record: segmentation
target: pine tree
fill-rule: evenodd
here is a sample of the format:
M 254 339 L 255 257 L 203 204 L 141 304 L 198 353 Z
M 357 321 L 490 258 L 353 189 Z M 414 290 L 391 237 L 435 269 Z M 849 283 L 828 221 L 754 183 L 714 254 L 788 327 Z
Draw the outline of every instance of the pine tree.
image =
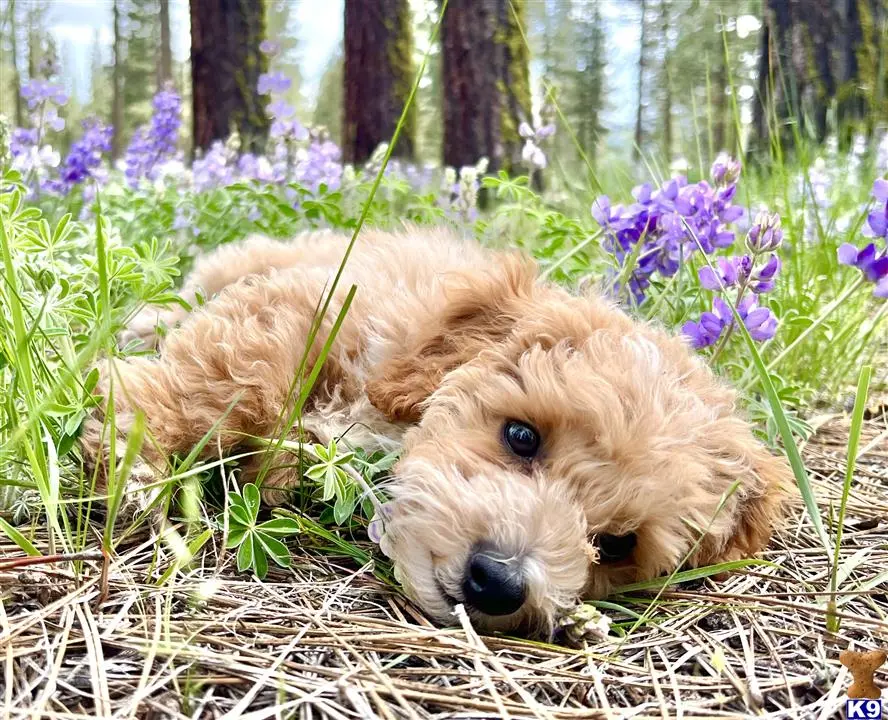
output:
M 341 142 L 342 132 L 343 90 L 343 60 L 341 55 L 337 54 L 330 59 L 321 77 L 316 105 L 312 117 L 312 124 L 324 127 L 337 142 Z
M 235 129 L 240 136 L 243 149 L 259 150 L 265 142 L 269 124 L 262 99 L 258 93 L 258 78 L 267 68 L 267 59 L 259 50 L 265 31 L 265 3 L 237 0 L 190 0 L 193 143 L 196 148 L 208 148 L 213 141 L 225 139 Z
M 345 5 L 344 28 L 344 101 L 343 155 L 347 162 L 358 163 L 365 162 L 380 144 L 390 140 L 406 103 L 413 77 L 413 53 L 412 18 L 408 0 L 349 0 Z M 415 108 L 411 109 L 393 153 L 403 157 L 412 157 L 415 145 Z
M 525 2 L 521 0 L 451 0 L 445 12 L 441 30 L 442 54 L 442 82 L 444 93 L 444 163 L 456 167 L 474 164 L 482 157 L 488 158 L 490 170 L 510 169 L 519 163 L 522 143 L 518 131 L 519 122 L 531 120 L 528 52 L 518 27 L 525 22 Z
M 884 117 L 886 108 L 880 103 L 888 87 L 884 65 L 884 55 L 888 50 L 888 1 L 877 0 L 765 0 L 760 50 L 758 95 L 754 115 L 756 133 L 766 148 L 775 127 L 781 128 L 780 142 L 790 148 L 794 141 L 793 127 L 785 121 L 792 119 L 800 133 L 822 140 L 831 129 L 828 124 L 830 106 L 836 104 L 838 131 L 847 140 L 855 127 L 870 126 L 872 118 Z
M 122 133 L 128 139 L 136 127 L 147 122 L 151 114 L 151 100 L 157 86 L 157 67 L 160 50 L 160 35 L 159 8 L 157 0 L 127 0 L 125 5 L 126 51 L 123 69 L 123 103 L 126 111 Z
M 574 78 L 569 91 L 569 113 L 578 141 L 589 158 L 594 158 L 598 142 L 603 132 L 603 128 L 600 121 L 600 114 L 604 107 L 605 33 L 599 3 L 594 3 L 590 5 L 580 4 L 573 15 L 574 24 L 577 34 Z

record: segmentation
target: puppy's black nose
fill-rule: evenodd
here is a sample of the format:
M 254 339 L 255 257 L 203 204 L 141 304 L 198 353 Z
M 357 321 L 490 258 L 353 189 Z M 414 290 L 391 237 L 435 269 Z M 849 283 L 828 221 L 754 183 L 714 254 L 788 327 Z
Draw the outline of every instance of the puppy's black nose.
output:
M 515 612 L 524 604 L 526 597 L 525 581 L 519 565 L 515 560 L 506 557 L 488 548 L 481 547 L 475 550 L 469 559 L 463 586 L 463 592 L 466 603 L 479 612 L 492 616 L 507 615 Z

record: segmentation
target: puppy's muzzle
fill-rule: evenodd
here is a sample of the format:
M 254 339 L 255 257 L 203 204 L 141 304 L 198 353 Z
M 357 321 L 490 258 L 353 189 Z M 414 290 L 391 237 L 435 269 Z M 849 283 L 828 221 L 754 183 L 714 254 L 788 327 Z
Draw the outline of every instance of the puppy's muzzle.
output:
M 504 616 L 516 612 L 524 605 L 527 594 L 526 583 L 520 558 L 505 556 L 490 544 L 480 544 L 475 547 L 468 560 L 463 583 L 463 595 L 466 603 L 473 609 L 481 613 L 492 616 Z

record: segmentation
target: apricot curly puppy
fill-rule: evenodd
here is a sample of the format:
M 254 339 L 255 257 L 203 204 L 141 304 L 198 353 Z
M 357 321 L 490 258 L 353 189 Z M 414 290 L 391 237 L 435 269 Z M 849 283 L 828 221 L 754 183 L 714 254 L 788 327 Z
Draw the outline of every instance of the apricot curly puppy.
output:
M 581 598 L 601 597 L 615 586 L 671 572 L 687 558 L 692 567 L 753 555 L 767 544 L 789 477 L 786 463 L 768 453 L 734 411 L 734 395 L 681 340 L 631 318 L 598 297 L 576 297 L 561 287 L 538 280 L 534 262 L 520 254 L 485 250 L 442 231 L 413 229 L 400 234 L 366 231 L 358 240 L 320 335 L 325 337 L 350 285 L 359 289 L 304 413 L 304 430 L 320 443 L 344 434 L 346 443 L 367 449 L 404 444 L 391 487 L 393 498 L 384 543 L 408 592 L 436 621 L 451 622 L 454 604 L 462 602 L 480 627 L 534 632 L 549 630 L 556 616 Z M 283 243 L 256 237 L 204 258 L 186 284 L 186 295 L 200 286 L 217 297 L 188 317 L 149 309 L 133 324 L 133 333 L 150 344 L 157 319 L 182 325 L 167 336 L 156 358 L 133 357 L 103 370 L 102 389 L 113 381 L 117 421 L 125 434 L 136 407 L 144 410 L 152 442 L 145 443 L 144 460 L 161 474 L 168 454 L 189 452 L 231 406 L 217 437 L 226 452 L 248 444 L 248 436 L 271 437 L 282 414 L 317 304 L 342 257 L 347 237 L 317 232 Z M 265 500 L 279 503 L 299 477 L 288 456 L 265 478 Z M 86 426 L 82 442 L 87 458 L 102 455 L 100 412 Z M 244 466 L 242 480 L 255 476 L 259 459 Z M 215 440 L 207 445 L 206 456 L 217 452 Z M 312 364 L 321 342 L 308 355 Z

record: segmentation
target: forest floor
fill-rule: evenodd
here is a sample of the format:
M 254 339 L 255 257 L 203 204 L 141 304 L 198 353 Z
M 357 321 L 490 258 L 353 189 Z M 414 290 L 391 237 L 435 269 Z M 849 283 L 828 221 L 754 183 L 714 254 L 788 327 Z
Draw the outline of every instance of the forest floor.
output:
M 796 510 L 763 557 L 770 561 L 720 580 L 673 587 L 659 596 L 648 620 L 628 635 L 574 650 L 502 637 L 479 637 L 470 628 L 434 628 L 409 602 L 347 559 L 297 552 L 290 570 L 273 569 L 264 584 L 237 574 L 232 554 L 209 542 L 193 568 L 159 584 L 165 566 L 149 533 L 131 540 L 109 564 L 105 590 L 98 560 L 86 561 L 77 579 L 65 563 L 0 569 L 0 692 L 7 717 L 247 718 L 616 717 L 839 717 L 851 678 L 838 659 L 839 649 L 888 647 L 888 406 L 878 403 L 864 426 L 842 544 L 837 601 L 841 625 L 838 635 L 826 632 L 826 604 L 830 562 L 802 508 Z M 818 431 L 804 447 L 804 457 L 826 519 L 839 504 L 849 421 L 842 414 L 813 419 Z M 613 600 L 642 614 L 649 607 L 652 595 Z M 635 621 L 615 611 L 614 623 L 628 629 Z M 18 552 L 4 539 L 0 558 Z M 887 666 L 876 678 L 885 686 Z

